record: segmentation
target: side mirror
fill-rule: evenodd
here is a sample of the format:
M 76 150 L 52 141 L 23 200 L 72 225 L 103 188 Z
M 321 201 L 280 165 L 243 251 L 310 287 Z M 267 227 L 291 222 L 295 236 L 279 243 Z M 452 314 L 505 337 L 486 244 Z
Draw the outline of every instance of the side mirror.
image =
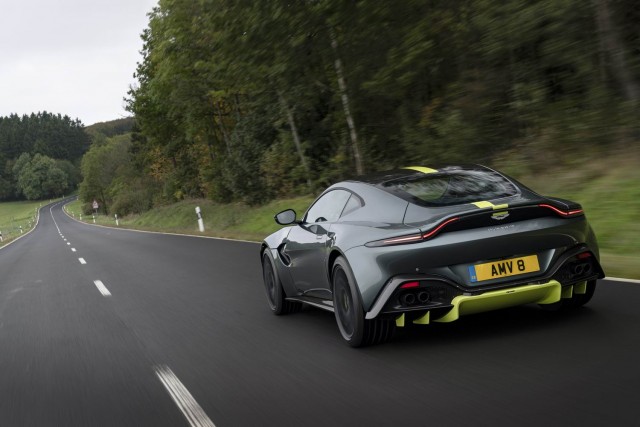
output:
M 296 212 L 292 209 L 288 209 L 276 214 L 274 218 L 277 223 L 281 225 L 289 225 L 295 223 L 296 223 Z

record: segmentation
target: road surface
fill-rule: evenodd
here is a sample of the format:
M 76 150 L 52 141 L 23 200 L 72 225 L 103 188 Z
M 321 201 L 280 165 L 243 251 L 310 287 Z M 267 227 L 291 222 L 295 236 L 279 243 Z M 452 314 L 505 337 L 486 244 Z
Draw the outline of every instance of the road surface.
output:
M 81 224 L 67 217 L 59 204 L 41 209 L 39 225 L 32 233 L 0 251 L 0 426 L 358 426 L 561 425 L 565 426 L 640 425 L 640 284 L 600 281 L 593 301 L 585 308 L 568 313 L 546 313 L 534 307 L 522 307 L 467 317 L 450 324 L 437 324 L 404 331 L 390 344 L 354 350 L 343 343 L 332 314 L 312 309 L 294 315 L 277 317 L 269 312 L 262 286 L 258 244 L 251 243 L 132 232 Z

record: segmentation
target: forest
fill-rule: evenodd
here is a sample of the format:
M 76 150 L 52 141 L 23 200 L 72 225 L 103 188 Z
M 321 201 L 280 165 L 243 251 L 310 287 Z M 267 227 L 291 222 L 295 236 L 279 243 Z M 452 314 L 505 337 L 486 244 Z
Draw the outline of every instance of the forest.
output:
M 100 199 L 108 211 L 124 214 L 191 197 L 207 197 L 220 202 L 239 201 L 256 205 L 275 198 L 316 192 L 338 179 L 411 164 L 476 163 L 507 165 L 521 173 L 534 173 L 541 165 L 586 162 L 610 151 L 634 147 L 640 135 L 638 105 L 640 94 L 640 6 L 636 0 L 507 0 L 498 3 L 486 0 L 437 1 L 308 0 L 288 1 L 159 0 L 143 33 L 143 57 L 135 73 L 139 83 L 130 89 L 125 102 L 137 121 L 131 137 L 113 135 L 92 146 L 83 160 L 80 196 L 85 201 Z
M 75 190 L 81 179 L 79 167 L 80 159 L 89 146 L 90 138 L 81 122 L 62 115 L 49 113 L 45 111 L 21 116 L 14 114 L 7 117 L 0 117 L 0 201 L 25 199 L 36 200 L 59 196 Z

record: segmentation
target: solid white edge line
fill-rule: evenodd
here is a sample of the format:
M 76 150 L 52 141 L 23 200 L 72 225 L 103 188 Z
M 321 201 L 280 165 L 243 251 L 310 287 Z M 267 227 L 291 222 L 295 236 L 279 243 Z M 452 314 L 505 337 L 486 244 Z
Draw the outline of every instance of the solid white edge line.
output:
M 230 241 L 247 243 L 260 244 L 261 242 L 252 241 L 237 239 L 226 238 L 210 236 L 202 236 L 186 234 L 151 231 L 131 229 L 119 228 L 87 223 L 79 220 L 70 216 L 67 212 L 63 210 L 68 217 L 73 220 L 82 224 L 94 227 L 97 227 L 114 230 L 151 234 L 177 236 L 199 238 L 218 240 Z M 640 284 L 640 280 L 610 277 L 605 277 L 603 280 L 619 281 L 624 282 L 628 282 L 636 284 Z M 70 201 L 66 203 L 72 202 Z
M 11 245 L 24 237 L 28 235 L 36 229 L 39 223 L 40 215 L 40 210 L 50 205 L 46 205 L 46 206 L 39 208 L 37 212 L 36 221 L 35 225 L 26 233 L 14 239 L 7 243 L 3 244 L 1 244 L 0 249 L 1 250 Z
M 603 279 L 600 280 L 606 280 L 620 282 L 626 282 L 634 284 L 640 284 L 640 280 L 623 278 L 610 277 L 606 277 Z
M 192 427 L 216 427 L 213 423 L 183 384 L 178 379 L 168 366 L 164 365 L 159 365 L 154 367 L 156 374 L 176 404 Z
M 106 297 L 111 296 L 111 294 L 101 280 L 94 280 L 94 283 L 95 285 L 101 293 L 102 295 Z
M 87 262 L 83 259 L 85 258 L 79 258 L 79 262 L 82 264 L 87 264 Z
M 172 236 L 191 237 L 195 238 L 208 239 L 229 241 L 256 244 L 260 244 L 261 242 L 238 239 L 227 238 L 211 236 L 204 236 L 187 234 L 175 233 L 153 231 L 141 230 L 107 226 L 85 222 L 72 217 L 65 211 L 63 210 L 68 217 L 73 220 L 81 224 L 93 227 L 97 227 L 112 230 L 116 230 L 124 232 L 133 232 L 150 234 L 167 235 Z M 70 201 L 66 203 L 70 203 Z

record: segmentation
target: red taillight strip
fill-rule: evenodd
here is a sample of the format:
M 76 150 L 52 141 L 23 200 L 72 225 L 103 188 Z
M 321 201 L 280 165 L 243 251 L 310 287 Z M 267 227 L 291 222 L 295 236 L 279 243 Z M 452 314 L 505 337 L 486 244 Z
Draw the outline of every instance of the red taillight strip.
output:
M 415 235 L 407 236 L 396 238 L 385 240 L 381 242 L 384 245 L 389 245 L 402 243 L 406 243 L 414 241 L 422 240 L 422 236 L 418 234 Z
M 583 209 L 579 209 L 570 211 L 563 211 L 551 205 L 545 204 L 539 204 L 539 207 L 547 208 L 552 210 L 558 214 L 564 217 L 568 217 L 578 215 L 583 213 Z
M 451 218 L 439 224 L 439 225 L 427 232 L 422 234 L 415 234 L 393 238 L 385 240 L 370 242 L 366 243 L 365 246 L 370 247 L 375 247 L 391 245 L 417 242 L 429 239 L 435 236 L 439 232 L 446 226 L 451 223 L 460 220 L 459 216 L 454 218 Z
M 459 217 L 455 217 L 443 222 L 433 229 L 423 234 L 422 235 L 422 239 L 424 240 L 428 239 L 432 237 L 436 234 L 443 228 L 449 224 L 459 220 L 460 219 Z

